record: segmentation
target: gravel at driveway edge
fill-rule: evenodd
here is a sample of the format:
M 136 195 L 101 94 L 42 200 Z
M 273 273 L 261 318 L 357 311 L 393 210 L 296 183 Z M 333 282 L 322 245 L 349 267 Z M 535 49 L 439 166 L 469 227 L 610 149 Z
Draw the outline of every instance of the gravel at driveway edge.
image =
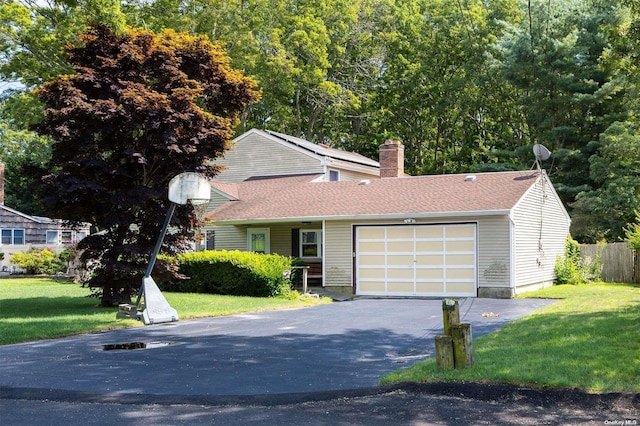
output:
M 188 405 L 198 404 L 211 406 L 234 405 L 254 405 L 271 406 L 333 400 L 339 398 L 355 398 L 388 394 L 396 392 L 460 398 L 497 403 L 518 403 L 544 407 L 564 406 L 578 409 L 607 411 L 613 409 L 640 410 L 640 394 L 628 393 L 606 393 L 602 394 L 590 393 L 575 389 L 537 389 L 523 388 L 511 385 L 464 382 L 460 383 L 403 383 L 376 387 L 331 391 L 287 394 L 224 396 L 139 394 L 121 393 L 99 394 L 89 392 L 0 386 L 0 399 L 44 400 L 62 402 L 127 404 Z

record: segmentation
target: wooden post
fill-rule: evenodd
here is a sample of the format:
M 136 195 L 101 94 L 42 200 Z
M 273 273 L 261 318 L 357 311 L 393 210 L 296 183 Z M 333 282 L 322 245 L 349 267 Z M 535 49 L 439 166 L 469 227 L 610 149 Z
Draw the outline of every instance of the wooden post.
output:
M 435 335 L 435 347 L 436 359 L 437 367 L 441 369 L 453 369 L 455 366 L 454 359 L 453 340 L 451 336 L 445 335 Z
M 454 363 L 456 369 L 470 367 L 474 365 L 474 353 L 472 345 L 472 341 L 471 324 L 467 323 L 461 323 L 459 324 L 453 324 L 451 327 L 453 341 Z
M 443 299 L 442 304 L 443 315 L 444 331 L 445 335 L 451 336 L 451 325 L 460 323 L 459 314 L 459 307 L 458 300 L 452 299 Z
M 635 251 L 634 249 L 634 265 L 633 278 L 633 282 L 637 284 L 640 284 L 640 249 L 636 249 Z

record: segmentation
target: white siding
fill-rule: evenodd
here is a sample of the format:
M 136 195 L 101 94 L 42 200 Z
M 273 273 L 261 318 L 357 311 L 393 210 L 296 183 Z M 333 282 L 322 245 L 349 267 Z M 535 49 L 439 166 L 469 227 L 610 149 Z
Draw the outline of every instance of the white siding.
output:
M 509 235 L 510 219 L 506 216 L 492 216 L 479 218 L 478 227 L 478 288 L 509 288 L 511 271 L 510 250 L 511 245 Z
M 344 170 L 333 167 L 330 167 L 329 170 L 338 170 L 340 174 L 340 181 L 349 181 L 358 180 L 358 181 L 366 179 L 379 179 L 379 175 L 375 174 L 371 174 L 359 172 L 348 170 Z M 329 181 L 329 173 L 326 173 L 325 180 Z
M 512 217 L 514 225 L 515 281 L 516 293 L 531 289 L 547 286 L 553 284 L 554 268 L 557 256 L 564 254 L 565 241 L 569 232 L 569 218 L 550 182 L 546 177 L 538 180 L 519 202 L 513 210 Z
M 292 247 L 291 234 L 294 227 L 290 224 L 286 224 L 282 225 L 276 225 L 270 226 L 271 238 L 271 253 L 280 255 L 285 256 L 292 256 Z M 301 228 L 298 225 L 297 228 Z
M 275 141 L 261 136 L 257 133 L 250 133 L 233 143 L 231 149 L 225 152 L 224 158 L 215 159 L 215 164 L 226 168 L 214 180 L 225 182 L 239 182 L 253 176 L 266 176 L 317 173 L 323 173 L 324 169 L 321 160 Z
M 353 281 L 352 271 L 353 259 L 352 236 L 352 221 L 328 221 L 325 223 L 324 240 L 324 280 L 323 285 L 328 287 L 332 286 L 345 287 L 353 287 Z
M 207 226 L 202 228 L 204 230 L 215 230 L 215 246 L 216 250 L 234 250 L 247 251 L 247 228 L 239 226 Z

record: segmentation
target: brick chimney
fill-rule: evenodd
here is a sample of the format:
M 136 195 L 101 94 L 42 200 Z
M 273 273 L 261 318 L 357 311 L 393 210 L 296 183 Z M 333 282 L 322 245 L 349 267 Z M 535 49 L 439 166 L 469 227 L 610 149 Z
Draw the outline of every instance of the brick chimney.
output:
M 4 196 L 5 188 L 4 183 L 5 179 L 4 174 L 5 168 L 4 164 L 0 161 L 0 205 L 4 205 Z
M 387 140 L 384 144 L 380 145 L 379 150 L 380 178 L 399 177 L 404 176 L 404 147 L 400 141 Z

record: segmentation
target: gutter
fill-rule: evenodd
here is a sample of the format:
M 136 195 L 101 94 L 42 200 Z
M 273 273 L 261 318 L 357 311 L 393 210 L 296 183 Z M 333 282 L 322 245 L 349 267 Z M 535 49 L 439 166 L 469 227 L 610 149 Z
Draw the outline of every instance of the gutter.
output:
M 450 217 L 462 218 L 492 216 L 509 216 L 511 212 L 510 208 L 509 210 L 495 210 L 475 212 L 444 212 L 422 213 L 417 214 L 405 213 L 399 214 L 397 213 L 369 215 L 347 215 L 325 216 L 309 216 L 266 218 L 258 218 L 231 220 L 213 220 L 205 222 L 208 225 L 244 225 L 255 224 L 278 223 L 286 223 L 302 221 L 341 221 L 350 220 L 354 221 L 373 220 L 392 220 L 415 219 L 452 218 Z

